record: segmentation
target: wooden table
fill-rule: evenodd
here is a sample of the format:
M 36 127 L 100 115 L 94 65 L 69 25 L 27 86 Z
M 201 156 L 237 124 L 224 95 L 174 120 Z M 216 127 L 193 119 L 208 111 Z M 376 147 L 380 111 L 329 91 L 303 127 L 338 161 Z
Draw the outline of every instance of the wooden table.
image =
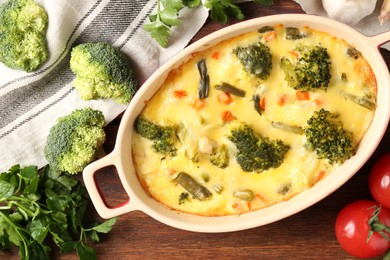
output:
M 141 212 L 133 212 L 120 216 L 112 231 L 103 237 L 101 243 L 93 245 L 99 259 L 183 259 L 189 257 L 199 259 L 330 259 L 355 259 L 345 253 L 336 240 L 334 233 L 334 222 L 337 214 L 344 205 L 355 200 L 370 198 L 367 182 L 367 177 L 372 164 L 383 154 L 390 151 L 390 127 L 380 145 L 368 162 L 359 172 L 344 185 L 331 195 L 306 210 L 282 220 L 265 226 L 237 232 L 214 234 L 195 233 L 176 229 L 162 224 Z M 303 13 L 301 7 L 293 1 L 287 0 L 274 0 L 274 4 L 270 6 L 262 6 L 252 3 L 243 3 L 239 5 L 246 15 L 246 19 L 281 13 Z M 99 182 L 110 205 L 116 205 L 126 200 L 127 196 L 118 180 L 115 171 L 108 169 L 98 175 Z M 237 20 L 231 20 L 228 24 L 224 25 L 208 20 L 204 26 L 193 39 L 193 42 L 212 32 L 227 25 L 238 22 Z M 121 117 L 119 117 L 106 127 L 108 138 L 105 148 L 109 153 L 113 148 L 118 127 Z M 55 251 L 55 259 L 78 259 L 75 254 L 61 256 Z M 389 65 L 390 63 L 390 51 L 380 50 Z M 6 255 L 6 259 L 16 259 L 17 251 Z M 91 204 L 91 214 L 97 217 Z M 1 260 L 5 255 L 0 255 Z

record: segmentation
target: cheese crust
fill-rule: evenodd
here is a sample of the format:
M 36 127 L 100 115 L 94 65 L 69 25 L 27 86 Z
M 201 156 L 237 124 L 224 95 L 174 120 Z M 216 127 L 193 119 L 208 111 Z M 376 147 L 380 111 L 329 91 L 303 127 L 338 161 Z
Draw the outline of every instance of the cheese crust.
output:
M 370 66 L 357 50 L 344 40 L 320 31 L 307 27 L 297 28 L 304 37 L 296 39 L 287 39 L 285 25 L 276 25 L 271 28 L 247 33 L 224 41 L 203 51 L 192 54 L 187 61 L 171 71 L 163 84 L 151 100 L 149 100 L 140 115 L 159 125 L 178 125 L 178 139 L 175 145 L 177 152 L 175 156 L 163 155 L 152 149 L 153 141 L 145 138 L 135 132 L 132 138 L 132 155 L 137 175 L 144 189 L 154 198 L 172 209 L 202 216 L 219 216 L 243 213 L 260 209 L 287 200 L 311 187 L 333 172 L 340 164 L 330 162 L 326 159 L 319 159 L 316 152 L 308 149 L 305 135 L 279 126 L 292 126 L 304 129 L 313 113 L 322 109 L 338 114 L 345 130 L 352 133 L 352 146 L 356 148 L 370 125 L 374 115 L 377 89 L 375 77 Z M 280 165 L 261 172 L 245 172 L 236 160 L 237 149 L 228 137 L 231 127 L 238 122 L 243 122 L 250 127 L 259 135 L 270 140 L 280 140 L 290 147 Z M 331 76 L 327 90 L 300 91 L 291 87 L 286 80 L 285 73 L 280 66 L 281 59 L 286 58 L 294 62 L 297 58 L 296 49 L 301 46 L 320 46 L 326 49 L 329 56 Z M 267 46 L 272 56 L 272 68 L 267 79 L 260 79 L 247 72 L 233 50 L 254 44 L 259 42 Z M 195 182 L 209 190 L 211 194 L 207 199 L 197 199 L 178 183 L 176 177 L 183 172 L 190 175 Z M 198 99 L 198 89 L 201 78 L 197 65 L 202 60 L 206 61 L 210 83 L 208 98 Z M 215 147 L 226 145 L 230 161 L 226 168 L 220 168 L 210 162 L 210 155 Z M 219 90 L 214 86 L 227 83 L 245 92 L 245 96 L 239 96 Z M 368 108 L 357 103 L 349 97 L 368 99 L 374 107 Z M 253 96 L 260 95 L 262 99 L 258 100 L 261 114 L 255 109 Z M 251 194 L 250 198 L 244 196 L 247 191 Z M 236 194 L 243 193 L 244 197 Z

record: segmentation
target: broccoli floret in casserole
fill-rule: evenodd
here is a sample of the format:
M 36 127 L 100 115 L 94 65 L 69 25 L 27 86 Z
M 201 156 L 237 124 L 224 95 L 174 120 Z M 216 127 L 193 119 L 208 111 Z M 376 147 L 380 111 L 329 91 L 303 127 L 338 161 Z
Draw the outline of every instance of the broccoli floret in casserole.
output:
M 329 84 L 331 76 L 330 67 L 331 69 L 331 62 L 326 48 L 319 46 L 301 46 L 295 50 L 298 54 L 298 58 L 295 63 L 291 62 L 288 58 L 282 57 L 280 65 L 285 74 L 285 79 L 292 88 L 302 91 L 314 91 L 318 89 L 326 90 Z
M 297 40 L 302 39 L 307 37 L 306 33 L 302 31 L 298 28 L 294 27 L 286 27 L 285 30 L 285 38 L 289 40 Z
M 280 140 L 269 140 L 268 138 L 264 138 L 255 133 L 255 132 L 251 127 L 244 123 L 239 123 L 236 125 L 232 126 L 228 139 L 236 146 L 237 150 L 235 157 L 244 172 L 261 172 L 269 169 L 270 168 L 277 168 L 282 164 L 285 155 L 289 149 L 289 146 L 284 143 Z
M 89 108 L 75 110 L 68 115 L 57 119 L 56 123 L 50 130 L 44 150 L 44 154 L 51 168 L 57 171 L 66 172 L 73 174 L 79 173 L 91 162 L 95 160 L 105 153 L 102 146 L 105 141 L 106 137 L 103 127 L 105 123 L 103 112 Z
M 229 166 L 229 155 L 227 146 L 223 144 L 215 148 L 211 154 L 209 155 L 209 159 L 211 163 L 219 168 L 223 169 Z
M 82 99 L 86 100 L 99 99 L 114 99 L 117 103 L 124 104 L 129 102 L 137 90 L 138 82 L 129 62 L 123 53 L 117 48 L 108 43 L 98 42 L 94 43 L 86 43 L 75 46 L 71 52 L 70 67 L 76 76 L 73 84 Z
M 245 71 L 263 80 L 267 79 L 271 72 L 272 66 L 272 55 L 268 46 L 260 42 L 246 47 L 239 47 L 233 50 L 233 52 L 238 58 L 243 66 Z
M 177 140 L 177 126 L 173 125 L 160 125 L 153 122 L 147 119 L 140 115 L 136 120 L 134 124 L 134 128 L 136 133 L 149 140 L 153 141 L 152 149 L 156 152 L 163 155 L 172 156 L 176 156 L 177 152 L 177 148 L 175 147 L 175 143 Z
M 307 140 L 307 146 L 310 150 L 314 150 L 316 153 L 318 158 L 323 159 L 328 159 L 331 164 L 336 163 L 342 163 L 349 158 L 354 155 L 355 151 L 352 140 L 352 133 L 344 129 L 338 114 L 329 112 L 329 111 L 322 109 L 318 111 L 315 111 L 311 117 L 307 122 L 307 127 L 303 130 Z
M 10 68 L 30 72 L 35 70 L 46 61 L 48 54 L 46 39 L 46 32 L 48 24 L 48 16 L 45 10 L 32 0 L 8 0 L 0 6 L 0 61 Z

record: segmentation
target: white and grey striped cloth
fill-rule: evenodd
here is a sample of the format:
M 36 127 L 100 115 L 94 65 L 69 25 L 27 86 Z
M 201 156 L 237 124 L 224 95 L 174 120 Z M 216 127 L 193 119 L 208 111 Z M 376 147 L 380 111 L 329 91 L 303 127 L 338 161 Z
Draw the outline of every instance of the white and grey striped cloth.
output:
M 75 77 L 69 67 L 69 54 L 72 47 L 80 43 L 98 41 L 109 42 L 118 47 L 130 58 L 141 82 L 151 75 L 154 71 L 171 57 L 185 47 L 198 30 L 202 27 L 208 16 L 207 10 L 203 7 L 189 11 L 184 10 L 180 13 L 182 24 L 173 31 L 169 47 L 163 50 L 143 29 L 142 25 L 148 21 L 148 16 L 156 9 L 156 0 L 37 0 L 38 4 L 45 8 L 49 16 L 49 25 L 47 33 L 47 40 L 49 51 L 49 60 L 36 72 L 28 73 L 9 69 L 0 63 L 0 172 L 4 171 L 14 164 L 44 166 L 46 162 L 43 152 L 47 134 L 57 118 L 65 115 L 76 109 L 88 106 L 103 111 L 107 122 L 111 121 L 127 107 L 109 100 L 91 101 L 82 101 L 71 84 Z M 6 1 L 0 0 L 0 4 Z

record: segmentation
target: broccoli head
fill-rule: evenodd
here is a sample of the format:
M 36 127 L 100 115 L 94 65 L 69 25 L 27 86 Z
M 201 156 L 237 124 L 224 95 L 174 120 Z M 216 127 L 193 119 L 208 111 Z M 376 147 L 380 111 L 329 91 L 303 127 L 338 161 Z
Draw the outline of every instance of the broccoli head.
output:
M 229 166 L 229 156 L 228 149 L 226 145 L 223 145 L 216 147 L 213 151 L 209 156 L 209 159 L 211 163 L 219 168 L 223 169 Z
M 294 27 L 286 27 L 285 30 L 286 30 L 285 34 L 285 38 L 289 40 L 296 40 L 301 39 L 307 37 L 306 33 L 302 31 L 298 28 Z
M 270 74 L 272 67 L 272 55 L 268 46 L 260 42 L 246 47 L 239 47 L 233 50 L 233 52 L 238 58 L 243 66 L 245 71 L 263 80 L 267 79 Z
M 82 99 L 86 100 L 97 99 L 114 99 L 117 103 L 124 104 L 128 103 L 135 93 L 138 85 L 135 75 L 125 55 L 117 48 L 108 43 L 98 42 L 96 43 L 86 43 L 78 45 L 72 49 L 71 53 L 70 66 L 71 70 L 75 73 L 76 78 L 73 84 Z
M 239 123 L 238 125 L 232 127 L 228 139 L 233 142 L 237 149 L 235 156 L 238 163 L 245 172 L 261 172 L 271 168 L 277 168 L 282 164 L 285 155 L 289 149 L 289 146 L 285 144 L 280 140 L 270 140 L 257 135 L 251 127 L 243 123 Z
M 296 49 L 299 56 L 295 64 L 285 57 L 282 58 L 280 65 L 285 74 L 285 78 L 291 87 L 297 90 L 304 91 L 312 91 L 318 89 L 322 89 L 326 90 L 329 84 L 331 76 L 330 67 L 331 63 L 326 48 L 318 46 L 303 46 Z
M 177 133 L 177 127 L 173 125 L 169 125 L 163 126 L 155 123 L 147 119 L 142 116 L 138 116 L 134 124 L 134 128 L 136 133 L 149 140 L 153 141 L 152 149 L 156 152 L 163 155 L 172 156 L 176 156 L 177 152 L 177 148 L 175 147 L 175 143 L 177 139 L 176 131 Z
M 105 123 L 104 115 L 101 111 L 90 108 L 74 110 L 72 113 L 58 119 L 55 124 L 50 130 L 44 151 L 45 156 L 51 168 L 57 171 L 66 172 L 71 174 L 75 174 L 82 171 L 85 166 L 103 154 L 103 150 L 102 146 L 106 137 L 103 127 Z
M 352 142 L 352 133 L 344 129 L 338 114 L 332 113 L 324 109 L 317 111 L 316 110 L 307 122 L 307 126 L 304 130 L 304 133 L 307 139 L 307 146 L 310 150 L 314 150 L 320 159 L 328 159 L 331 164 L 336 163 L 341 163 L 352 156 L 355 151 Z
M 48 52 L 46 42 L 46 32 L 48 24 L 48 16 L 45 10 L 32 0 L 9 0 L 0 6 L 0 61 L 10 68 L 14 69 L 23 70 L 29 72 L 36 70 L 48 57 Z

